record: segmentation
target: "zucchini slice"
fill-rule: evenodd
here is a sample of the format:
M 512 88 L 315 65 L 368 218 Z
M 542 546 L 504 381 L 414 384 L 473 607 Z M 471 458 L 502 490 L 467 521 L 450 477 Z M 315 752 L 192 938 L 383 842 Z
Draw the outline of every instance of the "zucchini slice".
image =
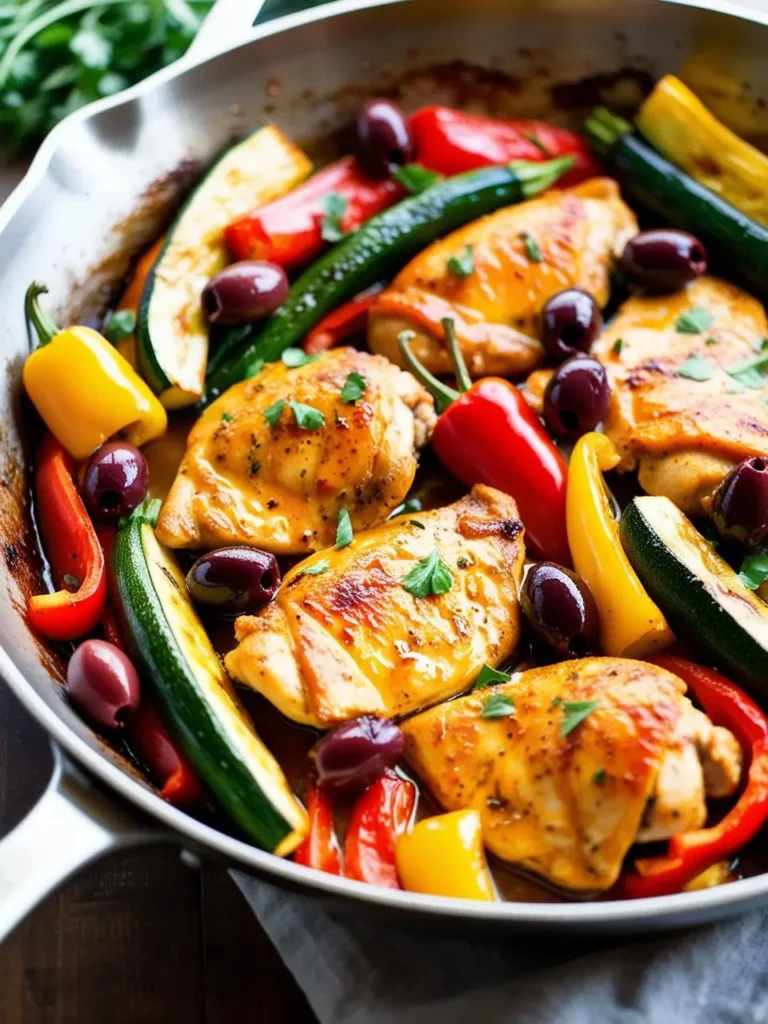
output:
M 311 160 L 272 124 L 260 129 L 227 151 L 210 171 L 185 204 L 168 233 L 167 240 L 149 274 L 141 298 L 137 321 L 137 353 L 140 371 L 166 408 L 173 409 L 194 404 L 203 393 L 208 357 L 208 330 L 201 304 L 201 294 L 207 282 L 228 263 L 223 232 L 227 225 L 253 208 L 276 199 L 300 183 L 312 170 Z
M 144 684 L 151 687 L 162 715 L 216 802 L 254 843 L 279 855 L 289 854 L 299 845 L 308 830 L 307 814 L 292 793 L 279 765 L 255 732 L 188 597 L 185 580 L 170 554 L 158 542 L 154 534 L 152 502 L 140 506 L 117 536 L 113 563 L 117 597 L 126 636 L 142 672 Z
M 620 526 L 620 537 L 628 556 L 645 587 L 667 616 L 676 632 L 745 684 L 757 699 L 768 703 L 768 606 L 743 584 L 738 575 L 714 550 L 688 519 L 667 497 L 636 497 L 625 510 Z

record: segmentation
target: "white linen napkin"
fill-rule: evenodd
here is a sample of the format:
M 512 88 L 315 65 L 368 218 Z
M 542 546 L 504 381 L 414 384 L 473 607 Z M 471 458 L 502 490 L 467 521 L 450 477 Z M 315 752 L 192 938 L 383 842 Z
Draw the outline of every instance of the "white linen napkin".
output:
M 416 927 L 408 918 L 392 921 L 330 912 L 314 897 L 288 893 L 239 872 L 232 875 L 297 981 L 321 1024 L 582 1024 L 757 1024 L 768 1021 L 768 913 L 760 911 L 712 926 L 634 942 L 588 939 L 558 941 L 521 935 L 502 940 L 447 938 Z

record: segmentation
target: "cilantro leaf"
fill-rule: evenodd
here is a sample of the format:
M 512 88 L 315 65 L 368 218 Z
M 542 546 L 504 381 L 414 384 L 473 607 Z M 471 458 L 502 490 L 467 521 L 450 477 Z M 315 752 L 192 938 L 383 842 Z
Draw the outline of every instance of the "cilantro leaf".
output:
M 742 562 L 739 574 L 741 581 L 751 590 L 757 590 L 760 585 L 768 578 L 768 552 L 754 552 L 747 555 Z
M 317 360 L 320 356 L 306 353 L 302 349 L 291 347 L 284 349 L 281 358 L 283 363 L 287 368 L 291 369 L 300 367 Z
M 711 361 L 700 355 L 695 354 L 690 356 L 682 363 L 677 367 L 677 375 L 686 378 L 701 382 L 711 379 L 717 372 L 717 368 Z
M 425 598 L 431 595 L 438 596 L 446 592 L 451 588 L 453 580 L 452 575 L 436 547 L 430 555 L 416 563 L 413 567 L 400 581 L 403 587 L 416 598 Z
M 286 400 L 282 397 L 271 406 L 265 410 L 263 414 L 270 426 L 275 427 L 279 421 L 286 404 Z
M 349 513 L 345 508 L 341 508 L 338 514 L 335 544 L 335 549 L 341 549 L 351 544 L 353 540 L 353 530 Z
M 136 313 L 132 310 L 127 309 L 112 312 L 106 320 L 103 326 L 102 333 L 111 343 L 115 344 L 133 335 L 136 327 Z
M 529 233 L 525 233 L 523 240 L 527 257 L 530 262 L 541 262 L 543 258 L 542 252 L 538 243 L 534 236 Z
M 412 163 L 401 167 L 392 174 L 392 178 L 403 186 L 413 195 L 421 193 L 441 179 L 441 174 L 432 171 L 417 163 Z
M 324 241 L 335 243 L 341 241 L 345 236 L 345 232 L 342 226 L 342 218 L 348 206 L 348 200 L 343 196 L 337 193 L 329 193 L 323 200 L 324 217 L 321 226 L 321 235 Z
M 698 334 L 708 329 L 714 322 L 714 317 L 710 311 L 702 308 L 693 308 L 681 314 L 677 319 L 675 325 L 675 330 L 680 333 L 691 334 Z
M 303 429 L 310 430 L 317 430 L 322 428 L 325 424 L 325 418 L 323 413 L 311 406 L 291 400 L 287 401 L 293 413 L 297 426 Z
M 561 723 L 560 732 L 563 737 L 567 736 L 571 732 L 587 718 L 599 705 L 599 700 L 586 700 L 588 701 L 564 702 L 560 702 L 563 709 L 563 719 Z
M 494 684 L 508 682 L 511 678 L 510 673 L 499 671 L 486 664 L 482 667 L 472 688 L 474 690 L 481 689 Z
M 314 576 L 324 573 L 330 569 L 330 562 L 326 559 L 325 559 L 305 568 L 301 568 L 296 574 L 296 578 L 306 575 Z
M 448 270 L 457 277 L 465 278 L 471 275 L 474 270 L 474 253 L 472 245 L 467 245 L 460 256 L 451 256 L 447 261 L 446 265 Z
M 753 359 L 747 360 L 726 368 L 726 373 L 734 380 L 744 388 L 759 389 L 765 386 L 768 382 L 764 374 L 768 368 L 768 354 L 763 354 Z
M 513 715 L 515 711 L 515 702 L 511 697 L 496 693 L 489 696 L 482 708 L 480 714 L 482 718 L 492 718 L 507 717 Z
M 361 398 L 367 389 L 368 384 L 365 378 L 358 372 L 352 371 L 348 376 L 341 390 L 341 399 L 344 404 L 352 404 Z

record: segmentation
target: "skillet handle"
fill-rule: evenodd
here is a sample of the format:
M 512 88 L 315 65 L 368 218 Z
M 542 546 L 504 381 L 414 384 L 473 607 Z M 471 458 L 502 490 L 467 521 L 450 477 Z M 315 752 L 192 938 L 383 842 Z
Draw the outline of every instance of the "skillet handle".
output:
M 144 824 L 126 808 L 102 793 L 53 745 L 54 768 L 48 787 L 30 812 L 0 843 L 0 942 L 47 895 L 78 870 L 93 860 L 113 851 L 168 838 L 160 830 Z

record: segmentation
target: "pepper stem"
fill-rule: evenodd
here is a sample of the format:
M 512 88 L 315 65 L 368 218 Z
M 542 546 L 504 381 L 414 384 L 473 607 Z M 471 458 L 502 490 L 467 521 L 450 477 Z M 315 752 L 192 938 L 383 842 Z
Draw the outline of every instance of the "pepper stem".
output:
M 417 358 L 412 351 L 410 344 L 415 336 L 414 332 L 409 330 L 402 330 L 398 337 L 400 351 L 409 369 L 421 384 L 433 395 L 438 413 L 442 414 L 459 396 L 459 392 L 442 383 L 430 373 Z
M 48 292 L 47 286 L 38 282 L 33 282 L 27 290 L 25 298 L 25 313 L 28 327 L 33 328 L 38 337 L 39 347 L 47 344 L 59 333 L 59 329 L 53 320 L 42 308 L 39 301 L 39 296 Z
M 467 391 L 472 387 L 472 382 L 456 336 L 454 319 L 447 317 L 441 320 L 444 329 L 456 378 L 458 390 L 461 394 Z
M 585 120 L 584 128 L 593 146 L 599 153 L 604 154 L 623 136 L 632 132 L 632 124 L 604 107 L 596 107 Z
M 524 161 L 514 161 L 508 164 L 509 169 L 513 172 L 517 180 L 521 195 L 525 199 L 534 197 L 556 182 L 564 173 L 573 167 L 575 160 L 574 155 L 566 155 L 542 162 Z

